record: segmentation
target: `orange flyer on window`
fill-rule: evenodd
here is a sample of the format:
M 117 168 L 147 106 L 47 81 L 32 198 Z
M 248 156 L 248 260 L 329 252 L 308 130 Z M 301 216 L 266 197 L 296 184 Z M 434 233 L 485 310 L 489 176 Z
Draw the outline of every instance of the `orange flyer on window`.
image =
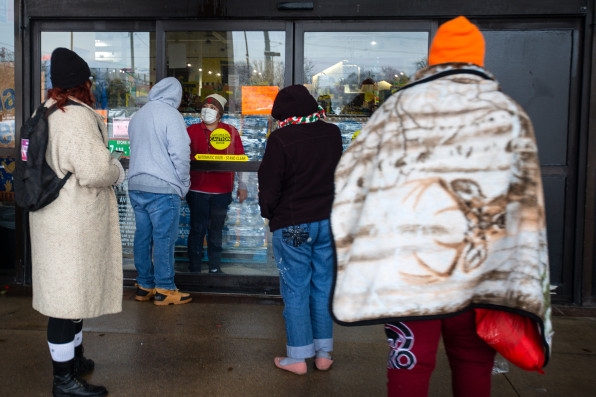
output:
M 274 100 L 280 88 L 276 86 L 242 86 L 242 114 L 246 115 L 265 114 L 270 115 Z
M 101 115 L 105 126 L 107 127 L 108 119 L 108 110 L 106 109 L 95 109 L 96 113 L 100 114 Z

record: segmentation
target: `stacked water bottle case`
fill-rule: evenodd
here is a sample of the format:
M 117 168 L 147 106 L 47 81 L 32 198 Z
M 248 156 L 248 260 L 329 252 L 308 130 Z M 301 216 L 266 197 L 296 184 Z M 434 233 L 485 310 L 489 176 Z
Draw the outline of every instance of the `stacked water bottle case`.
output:
M 258 203 L 258 178 L 256 172 L 249 172 L 247 180 L 248 190 L 248 198 L 240 204 L 236 197 L 237 181 L 236 179 L 233 194 L 233 200 L 229 207 L 226 221 L 223 232 L 223 261 L 267 262 L 267 251 L 270 240 L 269 229 L 261 215 Z M 272 129 L 272 119 L 267 116 L 257 116 L 225 115 L 221 121 L 237 128 L 240 133 L 246 156 L 249 161 L 258 161 L 262 160 L 266 145 L 267 135 Z M 365 121 L 361 118 L 329 117 L 327 121 L 339 125 L 342 135 L 344 150 L 349 146 L 356 132 L 361 129 Z M 188 207 L 184 202 L 181 209 L 179 238 L 177 244 L 177 251 L 181 252 L 186 250 L 190 218 Z M 201 121 L 198 114 L 186 114 L 185 119 L 187 126 Z

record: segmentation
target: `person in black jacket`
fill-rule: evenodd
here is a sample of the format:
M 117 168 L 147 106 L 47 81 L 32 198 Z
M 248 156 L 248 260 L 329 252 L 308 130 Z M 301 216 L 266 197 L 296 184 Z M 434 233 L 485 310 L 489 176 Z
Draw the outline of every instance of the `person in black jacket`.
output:
M 292 85 L 281 90 L 275 98 L 271 116 L 277 120 L 279 128 L 270 135 L 258 173 L 260 214 L 268 220 L 270 229 L 273 234 L 273 250 L 280 276 L 280 289 L 285 305 L 283 315 L 285 322 L 287 342 L 287 357 L 275 357 L 274 362 L 277 367 L 300 375 L 307 373 L 305 358 L 315 357 L 315 367 L 320 370 L 328 370 L 333 362 L 331 355 L 333 348 L 333 322 L 328 307 L 333 275 L 334 250 L 329 221 L 334 194 L 334 171 L 342 153 L 342 140 L 340 130 L 336 125 L 323 121 L 325 113 L 303 85 Z

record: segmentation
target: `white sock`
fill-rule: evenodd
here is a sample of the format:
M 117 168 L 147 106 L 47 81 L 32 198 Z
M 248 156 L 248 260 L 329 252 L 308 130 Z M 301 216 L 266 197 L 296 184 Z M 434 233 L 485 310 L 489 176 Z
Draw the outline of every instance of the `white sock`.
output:
M 81 345 L 83 340 L 83 332 L 81 331 L 75 335 L 74 342 L 74 346 L 77 347 Z
M 74 359 L 75 353 L 75 344 L 74 340 L 64 344 L 55 344 L 48 342 L 49 349 L 51 354 L 52 360 L 58 362 L 65 362 Z

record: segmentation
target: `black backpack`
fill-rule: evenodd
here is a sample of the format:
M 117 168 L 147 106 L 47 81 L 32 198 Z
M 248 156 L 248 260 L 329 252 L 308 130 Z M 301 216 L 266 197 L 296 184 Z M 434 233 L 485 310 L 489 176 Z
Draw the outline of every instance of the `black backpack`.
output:
M 15 169 L 13 174 L 14 182 L 15 201 L 18 206 L 29 211 L 35 211 L 46 206 L 57 198 L 60 190 L 72 173 L 67 173 L 63 179 L 59 178 L 47 163 L 45 156 L 48 143 L 48 116 L 58 108 L 54 105 L 48 108 L 44 107 L 45 101 L 36 110 L 33 116 L 28 119 L 20 129 L 19 154 L 16 159 Z M 76 103 L 69 100 L 68 103 Z

